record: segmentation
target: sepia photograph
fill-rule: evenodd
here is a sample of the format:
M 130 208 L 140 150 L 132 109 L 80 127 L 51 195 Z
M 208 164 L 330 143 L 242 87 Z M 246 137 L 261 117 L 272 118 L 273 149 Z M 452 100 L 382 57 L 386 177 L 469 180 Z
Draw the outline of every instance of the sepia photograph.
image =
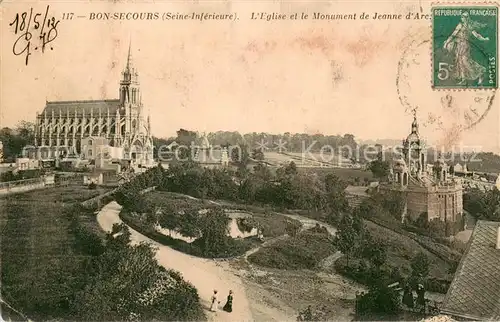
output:
M 0 0 L 0 309 L 1 321 L 265 321 L 404 321 L 435 322 L 500 320 L 500 119 L 498 90 L 498 3 L 486 1 L 465 2 L 414 0 L 403 1 L 289 0 L 160 0 L 18 1 Z

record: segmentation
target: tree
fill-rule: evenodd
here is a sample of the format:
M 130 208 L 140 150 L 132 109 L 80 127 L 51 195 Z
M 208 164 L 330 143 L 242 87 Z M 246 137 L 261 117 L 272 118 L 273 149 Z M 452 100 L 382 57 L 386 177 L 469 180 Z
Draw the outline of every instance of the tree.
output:
M 236 163 L 239 167 L 246 168 L 247 164 L 248 164 L 250 159 L 249 160 L 248 146 L 244 145 L 241 145 L 233 147 L 229 147 L 230 151 L 230 157 L 232 162 Z
M 285 175 L 294 176 L 292 175 L 297 175 L 298 171 L 297 172 L 297 167 L 294 161 L 292 161 L 284 168 Z
M 387 257 L 387 246 L 382 243 L 379 241 L 377 241 L 367 248 L 367 259 L 372 263 L 375 268 L 379 268 L 386 263 Z
M 264 154 L 262 150 L 263 149 L 254 149 L 252 152 L 252 156 L 251 154 L 252 159 L 260 161 L 263 161 L 265 157 L 264 158 Z
M 331 213 L 337 216 L 345 212 L 349 209 L 349 204 L 346 197 L 345 190 L 348 185 L 337 176 L 333 174 L 329 174 L 324 178 L 325 193 L 326 201 Z
M 255 183 L 253 179 L 249 178 L 243 180 L 238 188 L 238 193 L 239 199 L 245 202 L 250 203 L 254 202 L 255 200 L 255 196 L 257 188 Z
M 355 243 L 358 237 L 356 232 L 353 226 L 353 217 L 349 214 L 345 214 L 342 218 L 339 224 L 338 229 L 334 241 L 335 246 L 346 256 L 347 266 L 349 266 L 349 257 L 352 250 L 355 249 Z
M 195 132 L 184 129 L 177 130 L 177 137 L 175 141 L 179 144 L 179 148 L 176 151 L 179 160 L 192 160 L 193 154 L 192 150 L 195 142 L 197 138 L 197 133 Z
M 158 217 L 158 224 L 161 228 L 166 229 L 170 230 L 168 231 L 173 231 L 178 232 L 179 228 L 180 228 L 181 224 L 180 225 L 182 215 L 179 214 L 177 210 L 172 209 L 167 206 L 164 206 L 161 210 L 161 211 Z
M 18 123 L 16 127 L 16 131 L 18 134 L 20 138 L 24 143 L 26 145 L 31 145 L 34 143 L 34 139 L 35 125 L 33 122 L 29 122 L 23 120 Z
M 324 180 L 325 188 L 326 193 L 333 193 L 331 192 L 337 193 L 344 192 L 347 187 L 347 183 L 343 181 L 337 176 L 331 173 L 330 173 L 326 175 Z
M 145 189 L 140 187 L 131 188 L 127 188 L 122 186 L 122 188 L 114 194 L 115 200 L 121 205 L 128 211 L 140 214 L 145 213 L 152 210 L 150 205 L 147 201 L 145 197 L 141 194 L 140 190 Z
M 410 266 L 412 270 L 412 275 L 413 277 L 417 277 L 426 278 L 429 273 L 429 269 L 430 263 L 428 258 L 424 253 L 420 252 L 411 260 Z
M 179 225 L 177 231 L 182 235 L 188 237 L 194 238 L 198 238 L 202 235 L 202 231 L 200 228 L 201 216 L 196 208 L 192 208 L 194 209 L 190 209 L 184 210 L 183 214 L 178 215 L 178 221 Z
M 205 256 L 218 256 L 220 251 L 225 251 L 229 239 L 232 239 L 228 235 L 230 218 L 227 216 L 222 208 L 215 208 L 208 211 L 207 215 L 201 216 L 199 225 L 201 233 L 201 236 L 197 242 L 202 246 L 202 251 Z
M 390 167 L 389 162 L 378 159 L 377 160 L 371 161 L 368 166 L 368 169 L 372 172 L 373 176 L 379 179 L 383 179 L 386 178 L 389 174 Z
M 12 129 L 7 127 L 0 129 L 0 140 L 3 145 L 3 157 L 7 162 L 11 162 L 15 161 L 15 158 L 22 155 L 26 147 L 34 145 L 34 124 L 30 122 L 22 121 L 18 123 L 15 129 Z
M 129 245 L 130 234 L 126 225 L 114 225 L 112 232 L 107 235 L 107 243 L 105 251 L 100 255 L 92 258 L 86 265 L 86 279 L 82 286 L 81 290 L 76 291 L 72 303 L 72 309 L 77 317 L 84 320 L 130 320 L 134 317 L 139 320 L 161 320 L 170 319 L 179 320 L 200 318 L 201 309 L 196 289 L 182 279 L 178 273 L 160 267 L 155 258 L 155 252 L 148 244 L 142 243 L 133 246 Z
M 463 202 L 464 204 L 464 209 L 468 211 L 470 214 L 479 219 L 494 221 L 500 221 L 500 192 L 495 186 L 493 189 L 485 192 L 475 189 L 465 194 Z
M 253 167 L 253 172 L 257 178 L 267 182 L 271 180 L 272 176 L 272 175 L 269 169 L 265 164 L 260 163 Z
M 399 292 L 382 284 L 378 284 L 371 288 L 369 292 L 363 295 L 359 296 L 356 300 L 356 314 L 361 315 L 369 313 L 395 314 L 399 309 Z

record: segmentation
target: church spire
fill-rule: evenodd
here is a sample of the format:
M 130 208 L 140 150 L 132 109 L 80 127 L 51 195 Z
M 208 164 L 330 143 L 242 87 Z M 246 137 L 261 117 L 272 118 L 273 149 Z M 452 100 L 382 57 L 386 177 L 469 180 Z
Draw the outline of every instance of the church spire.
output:
M 131 39 L 129 42 L 128 53 L 126 66 L 125 71 L 131 72 L 130 71 L 132 70 L 132 64 L 131 47 Z
M 418 125 L 416 113 L 417 113 L 416 108 L 413 112 L 413 117 L 412 128 L 411 133 L 418 134 Z
M 135 106 L 141 105 L 141 98 L 139 86 L 138 75 L 133 65 L 131 45 L 131 40 L 129 43 L 126 63 L 122 73 L 122 77 L 120 81 L 120 98 L 121 104 L 129 103 Z
M 131 45 L 131 41 L 129 41 L 128 51 L 127 55 L 127 59 L 125 67 L 122 73 L 122 77 L 121 84 L 129 84 L 132 82 L 137 82 L 137 73 L 134 67 L 133 68 L 133 63 Z

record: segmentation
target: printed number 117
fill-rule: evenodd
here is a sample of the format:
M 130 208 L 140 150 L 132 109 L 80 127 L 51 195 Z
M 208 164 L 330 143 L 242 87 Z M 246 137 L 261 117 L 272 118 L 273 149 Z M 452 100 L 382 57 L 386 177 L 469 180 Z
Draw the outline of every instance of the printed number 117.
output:
M 74 15 L 74 13 L 63 13 L 62 19 L 65 20 L 72 20 Z

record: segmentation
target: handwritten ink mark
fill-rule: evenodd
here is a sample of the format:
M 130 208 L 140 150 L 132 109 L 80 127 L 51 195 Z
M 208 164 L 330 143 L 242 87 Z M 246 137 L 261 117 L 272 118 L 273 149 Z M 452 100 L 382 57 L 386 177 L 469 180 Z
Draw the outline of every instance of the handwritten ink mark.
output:
M 28 65 L 28 61 L 30 54 L 31 56 L 30 48 L 32 36 L 31 32 L 25 32 L 27 33 L 21 35 L 15 42 L 13 48 L 13 52 L 15 56 L 21 55 L 26 52 L 25 63 L 27 65 Z M 20 42 L 23 38 L 26 42 L 23 49 L 19 51 L 18 46 L 18 42 Z
M 25 54 L 25 64 L 28 65 L 29 57 L 31 54 L 31 42 L 33 38 L 32 30 L 30 28 L 33 21 L 33 30 L 37 30 L 40 29 L 39 39 L 41 43 L 41 51 L 44 52 L 46 46 L 57 38 L 58 34 L 57 25 L 58 27 L 59 22 L 56 18 L 48 16 L 50 6 L 47 5 L 42 23 L 40 23 L 38 19 L 42 14 L 37 12 L 33 17 L 33 8 L 30 9 L 29 16 L 27 12 L 17 13 L 14 20 L 8 26 L 14 26 L 14 34 L 21 33 L 14 43 L 12 50 L 15 56 Z M 40 46 L 35 46 L 33 50 L 38 50 Z M 45 28 L 49 28 L 47 32 L 44 32 Z M 49 49 L 53 50 L 52 45 Z

